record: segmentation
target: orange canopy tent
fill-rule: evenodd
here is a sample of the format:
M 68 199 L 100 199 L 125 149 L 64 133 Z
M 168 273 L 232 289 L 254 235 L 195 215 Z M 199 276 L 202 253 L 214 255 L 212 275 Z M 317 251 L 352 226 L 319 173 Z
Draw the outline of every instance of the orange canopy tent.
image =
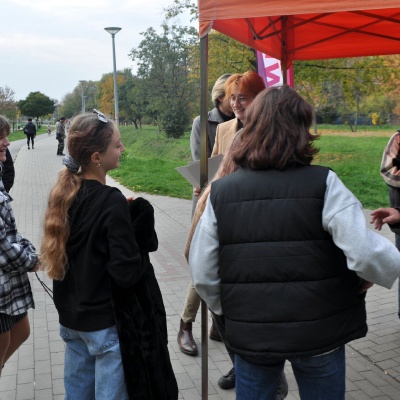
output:
M 200 37 L 204 37 L 210 30 L 214 29 L 268 55 L 281 60 L 287 59 L 288 65 L 295 60 L 302 60 L 392 54 L 400 53 L 400 2 L 396 0 L 382 0 L 378 1 L 364 0 L 317 0 L 248 0 L 198 0 L 199 10 Z
M 200 177 L 202 188 L 207 182 L 207 113 L 208 95 L 207 91 L 208 73 L 208 33 L 213 29 L 281 61 L 283 71 L 295 60 L 304 60 L 349 57 L 396 54 L 400 53 L 400 0 L 246 0 L 198 0 L 199 17 L 201 98 L 200 119 Z M 207 346 L 202 347 L 202 398 L 206 399 L 208 394 L 207 379 L 208 363 Z M 202 301 L 202 336 L 203 344 L 207 341 L 207 307 Z

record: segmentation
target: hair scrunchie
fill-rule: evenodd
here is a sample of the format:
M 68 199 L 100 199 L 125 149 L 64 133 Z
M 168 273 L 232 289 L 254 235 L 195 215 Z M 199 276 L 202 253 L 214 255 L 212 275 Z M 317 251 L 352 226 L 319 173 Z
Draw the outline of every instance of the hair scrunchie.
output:
M 76 173 L 79 171 L 80 165 L 78 161 L 77 161 L 68 154 L 63 158 L 62 162 L 67 168 L 69 170 L 74 173 Z

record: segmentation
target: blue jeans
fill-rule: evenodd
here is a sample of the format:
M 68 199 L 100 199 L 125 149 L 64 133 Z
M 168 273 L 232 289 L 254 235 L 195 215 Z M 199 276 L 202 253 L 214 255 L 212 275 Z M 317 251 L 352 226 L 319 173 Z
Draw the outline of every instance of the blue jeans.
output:
M 299 389 L 300 398 L 303 400 L 345 400 L 345 352 L 344 345 L 332 352 L 318 356 L 313 357 L 295 358 L 287 359 L 291 362 L 292 367 Z M 285 359 L 272 364 L 265 365 L 260 365 L 252 364 L 247 362 L 239 356 L 235 354 L 236 392 L 236 400 L 275 400 L 278 387 L 283 369 L 284 369 Z
M 65 400 L 123 400 L 128 399 L 117 332 L 115 326 L 101 330 L 92 332 L 84 332 L 72 330 L 60 325 L 60 335 L 66 344 L 64 372 Z

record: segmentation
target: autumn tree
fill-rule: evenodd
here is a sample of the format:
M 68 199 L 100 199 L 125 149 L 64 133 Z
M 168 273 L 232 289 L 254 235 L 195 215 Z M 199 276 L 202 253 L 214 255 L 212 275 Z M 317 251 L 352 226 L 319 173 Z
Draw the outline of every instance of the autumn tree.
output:
M 314 105 L 317 112 L 323 110 L 335 110 L 350 127 L 352 131 L 356 131 L 360 114 L 370 111 L 370 103 L 379 97 L 392 86 L 392 75 L 398 75 L 398 70 L 385 65 L 385 57 L 359 57 L 351 58 L 295 62 L 295 79 L 296 89 Z M 384 105 L 387 109 L 390 103 L 374 102 L 379 113 L 378 104 Z
M 60 115 L 63 115 L 70 118 L 71 117 L 78 114 L 82 111 L 82 83 L 78 83 L 71 93 L 65 95 L 62 100 L 62 104 L 59 111 Z M 83 91 L 85 106 L 85 111 L 91 111 L 95 108 L 99 108 L 97 105 L 96 98 L 98 90 L 98 82 L 92 81 L 85 81 L 83 84 Z
M 14 99 L 15 91 L 10 88 L 7 86 L 3 87 L 0 87 L 0 114 L 4 115 L 5 116 L 10 120 L 16 118 L 16 103 Z
M 114 117 L 115 112 L 114 91 L 114 82 L 113 73 L 104 74 L 99 82 L 97 95 L 96 100 L 100 110 L 107 115 Z M 124 73 L 120 71 L 117 71 L 117 86 L 119 87 L 125 80 Z M 120 121 L 122 118 L 120 115 Z
M 54 112 L 55 108 L 55 100 L 48 97 L 40 92 L 31 92 L 25 100 L 21 100 L 18 102 L 18 106 L 21 111 L 23 115 L 34 117 L 38 121 L 40 117 Z

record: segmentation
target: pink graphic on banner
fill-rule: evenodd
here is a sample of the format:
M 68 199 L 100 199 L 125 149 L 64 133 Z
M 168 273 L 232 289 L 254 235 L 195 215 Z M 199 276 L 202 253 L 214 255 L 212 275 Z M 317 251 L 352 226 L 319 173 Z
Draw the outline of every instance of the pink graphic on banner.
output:
M 279 86 L 283 84 L 283 80 L 280 60 L 276 59 L 257 51 L 257 59 L 258 71 L 259 75 L 263 78 L 265 82 L 267 87 Z M 292 87 L 294 86 L 294 77 L 292 65 L 287 71 L 287 84 Z

